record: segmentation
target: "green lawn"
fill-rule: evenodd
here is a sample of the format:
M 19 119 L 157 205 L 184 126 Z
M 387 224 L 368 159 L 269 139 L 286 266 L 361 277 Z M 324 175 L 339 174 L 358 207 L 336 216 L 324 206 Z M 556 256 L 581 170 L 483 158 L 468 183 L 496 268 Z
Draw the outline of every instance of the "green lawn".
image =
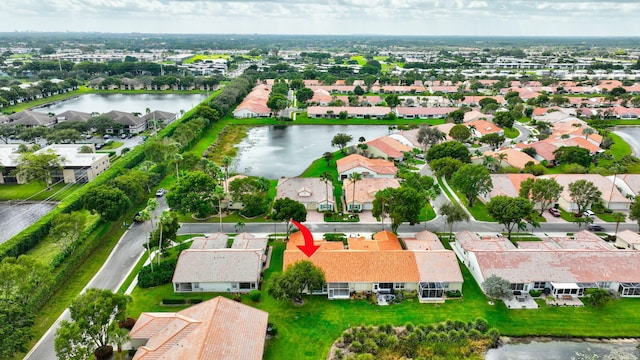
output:
M 515 128 L 504 128 L 504 136 L 507 138 L 512 139 L 516 138 L 520 135 L 519 131 Z
M 435 323 L 447 320 L 470 321 L 479 317 L 487 319 L 490 325 L 497 328 L 502 334 L 511 336 L 540 335 L 552 336 L 633 337 L 640 333 L 640 299 L 625 299 L 615 300 L 599 308 L 588 306 L 579 308 L 567 307 L 548 307 L 542 303 L 539 310 L 509 310 L 500 302 L 495 305 L 488 305 L 488 300 L 482 293 L 467 269 L 462 267 L 464 277 L 463 298 L 459 300 L 450 300 L 443 304 L 420 304 L 416 301 L 384 307 L 373 305 L 364 300 L 339 300 L 331 301 L 322 296 L 307 296 L 304 306 L 297 306 L 292 303 L 274 300 L 263 291 L 262 300 L 258 303 L 251 303 L 245 295 L 242 302 L 269 312 L 269 320 L 278 329 L 278 336 L 267 343 L 264 359 L 315 359 L 326 358 L 331 344 L 347 327 L 361 325 L 377 325 L 389 323 L 399 326 L 411 321 L 414 325 Z M 170 284 L 152 289 L 136 289 L 132 295 L 133 301 L 128 308 L 129 315 L 136 317 L 143 311 L 179 311 L 181 307 L 165 307 L 161 305 L 162 298 L 211 298 L 217 294 L 173 294 Z M 281 269 L 284 244 L 275 241 L 271 267 L 265 273 L 265 283 Z M 598 321 L 598 326 L 593 326 L 594 321 Z
M 111 143 L 107 144 L 105 144 L 101 150 L 109 150 L 116 149 L 120 147 L 125 143 L 117 141 L 112 141 Z
M 41 200 L 60 201 L 74 192 L 84 185 L 80 184 L 59 184 L 53 185 L 49 191 L 46 190 L 46 186 L 42 183 L 38 182 L 34 182 L 26 184 L 4 184 L 0 185 L 0 201 L 22 200 L 43 201 Z

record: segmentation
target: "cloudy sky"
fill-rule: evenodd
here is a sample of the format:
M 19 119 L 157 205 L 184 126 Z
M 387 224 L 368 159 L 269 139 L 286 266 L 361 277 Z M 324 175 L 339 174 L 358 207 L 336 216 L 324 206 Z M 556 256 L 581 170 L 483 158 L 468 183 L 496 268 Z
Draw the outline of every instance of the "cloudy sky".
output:
M 0 31 L 80 31 L 113 32 L 242 34 L 247 33 L 270 34 L 358 34 L 421 35 L 594 36 L 640 36 L 640 0 L 370 0 L 0 0 Z

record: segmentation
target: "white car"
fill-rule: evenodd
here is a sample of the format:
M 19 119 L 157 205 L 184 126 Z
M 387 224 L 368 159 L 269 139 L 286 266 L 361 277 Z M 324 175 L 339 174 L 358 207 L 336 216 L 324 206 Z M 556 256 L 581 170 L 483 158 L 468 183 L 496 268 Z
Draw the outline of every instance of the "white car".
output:
M 158 189 L 156 193 L 156 197 L 162 197 L 166 192 L 167 191 L 162 188 Z
M 593 212 L 590 210 L 586 210 L 583 212 L 583 216 L 587 217 L 591 217 L 595 216 L 594 212 Z

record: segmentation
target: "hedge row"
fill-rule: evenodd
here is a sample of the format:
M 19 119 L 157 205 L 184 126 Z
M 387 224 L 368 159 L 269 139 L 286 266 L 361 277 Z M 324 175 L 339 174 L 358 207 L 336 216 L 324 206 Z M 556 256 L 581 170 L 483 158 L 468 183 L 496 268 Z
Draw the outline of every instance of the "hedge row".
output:
M 142 288 L 148 288 L 166 284 L 171 282 L 175 269 L 177 263 L 177 259 L 173 259 L 171 260 L 163 261 L 155 265 L 152 264 L 144 266 L 140 271 L 138 275 L 138 285 Z

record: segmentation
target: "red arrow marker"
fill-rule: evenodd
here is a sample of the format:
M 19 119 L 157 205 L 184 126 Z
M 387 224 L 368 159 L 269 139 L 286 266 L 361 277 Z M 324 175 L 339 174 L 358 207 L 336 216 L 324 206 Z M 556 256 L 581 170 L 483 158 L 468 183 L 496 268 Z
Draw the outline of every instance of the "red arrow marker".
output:
M 310 257 L 315 253 L 320 246 L 314 245 L 314 240 L 310 230 L 303 225 L 293 220 L 289 220 L 301 231 L 304 239 L 304 246 L 297 246 L 304 254 Z

